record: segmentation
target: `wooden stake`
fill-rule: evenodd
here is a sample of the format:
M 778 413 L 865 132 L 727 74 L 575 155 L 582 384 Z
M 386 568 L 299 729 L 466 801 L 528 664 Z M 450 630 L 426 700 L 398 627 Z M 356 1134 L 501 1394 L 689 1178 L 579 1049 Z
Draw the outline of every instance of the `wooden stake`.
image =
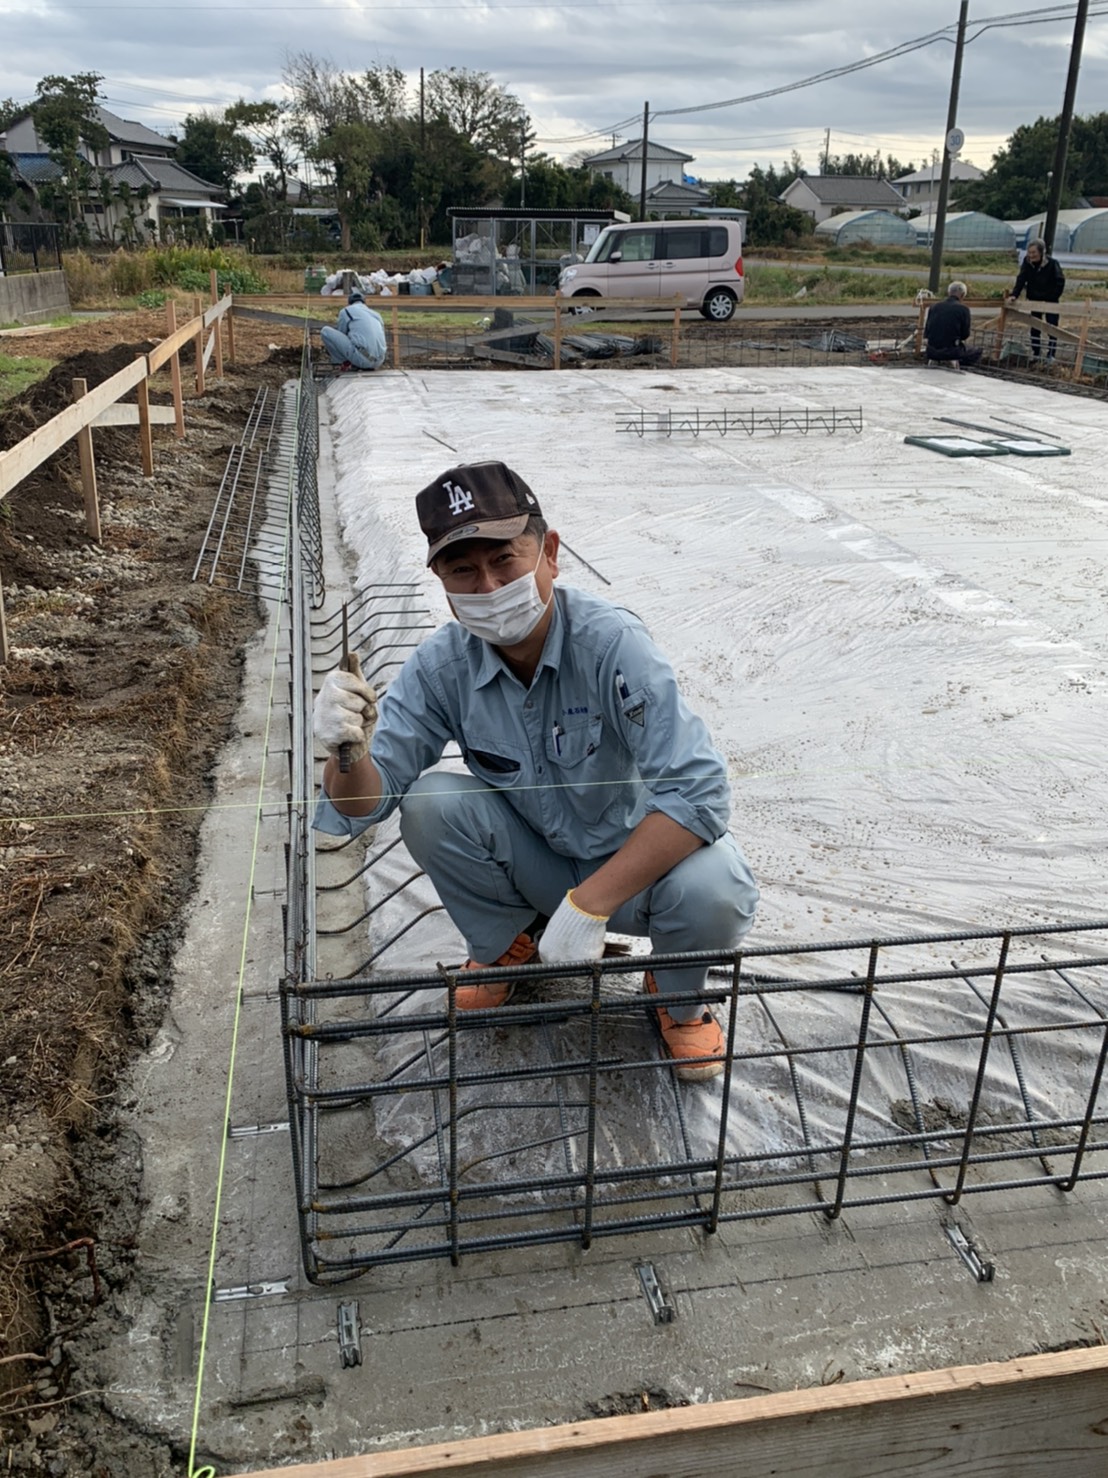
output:
M 153 477 L 154 469 L 150 412 L 148 379 L 144 378 L 137 386 L 136 390 L 139 418 L 139 438 L 142 472 L 145 477 Z M 135 357 L 145 361 L 145 355 L 140 355 Z
M 217 378 L 223 379 L 222 321 L 222 317 L 215 321 L 214 327 L 215 343 L 215 371 Z M 217 270 L 213 268 L 210 272 L 210 282 L 211 302 L 214 307 L 219 302 L 218 274 Z
M 999 360 L 1003 347 L 1005 336 L 1007 314 L 1008 310 L 1007 299 L 1004 298 L 1000 309 L 994 341 L 994 356 Z
M 563 300 L 560 294 L 556 294 L 554 308 L 553 343 L 554 347 L 553 369 L 557 370 L 561 369 L 562 326 L 562 314 Z
M 1079 333 L 1078 343 L 1075 352 L 1075 359 L 1070 378 L 1075 381 L 1079 380 L 1083 361 L 1092 311 L 1091 300 L 1086 300 L 1085 308 L 1087 316 L 1083 318 Z
M 399 308 L 398 301 L 394 299 L 392 304 L 391 319 L 392 349 L 392 367 L 397 370 L 400 366 L 400 349 L 398 315 Z
M 202 300 L 198 297 L 194 301 L 194 317 L 196 326 L 195 343 L 196 364 L 195 369 L 196 391 L 197 395 L 203 395 L 205 391 L 204 360 L 204 330 Z
M 919 304 L 917 329 L 915 339 L 915 351 L 917 356 L 922 355 L 925 317 L 927 309 L 930 305 L 927 301 Z
M 0 580 L 0 664 L 6 664 L 9 660 L 10 656 L 4 604 L 2 580 Z
M 232 297 L 232 303 L 226 315 L 228 334 L 228 359 L 230 363 L 234 364 L 236 359 L 234 326 L 234 302 Z
M 78 446 L 85 514 L 85 524 L 87 535 L 97 543 L 101 542 L 101 528 L 91 428 L 86 425 L 76 433 Z M 87 380 L 81 378 L 74 379 L 72 387 L 75 401 L 85 397 L 87 393 Z
M 175 434 L 178 439 L 183 439 L 185 432 L 181 367 L 178 352 L 174 351 L 170 363 L 170 368 L 175 419 Z M 177 324 L 175 304 L 171 300 L 166 303 L 167 332 L 171 336 L 176 332 Z

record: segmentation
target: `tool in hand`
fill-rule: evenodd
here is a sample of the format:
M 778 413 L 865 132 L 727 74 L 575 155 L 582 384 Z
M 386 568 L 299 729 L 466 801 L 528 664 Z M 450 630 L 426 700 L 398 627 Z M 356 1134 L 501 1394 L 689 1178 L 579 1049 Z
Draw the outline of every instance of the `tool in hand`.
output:
M 348 614 L 346 601 L 344 601 L 341 614 L 342 654 L 339 665 L 340 669 L 346 672 L 357 670 L 349 647 Z M 339 746 L 338 757 L 340 773 L 348 773 L 351 767 L 351 751 L 352 747 L 350 743 L 344 743 Z

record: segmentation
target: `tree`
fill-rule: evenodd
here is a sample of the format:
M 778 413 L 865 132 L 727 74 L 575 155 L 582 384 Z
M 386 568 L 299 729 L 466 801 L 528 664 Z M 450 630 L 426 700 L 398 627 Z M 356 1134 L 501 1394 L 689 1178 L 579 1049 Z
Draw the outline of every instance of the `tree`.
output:
M 306 160 L 316 163 L 334 191 L 344 250 L 350 250 L 353 227 L 366 215 L 370 204 L 374 154 L 381 139 L 380 127 L 393 125 L 403 101 L 402 75 L 390 68 L 378 68 L 358 78 L 339 70 L 332 61 L 305 52 L 288 56 L 283 77 L 292 95 L 288 132 Z
M 764 171 L 754 165 L 741 191 L 741 203 L 748 213 L 746 227 L 746 238 L 757 245 L 794 246 L 811 232 L 811 221 L 805 213 L 782 203 L 777 199 L 779 178 L 772 170 Z
M 185 117 L 183 133 L 176 146 L 176 159 L 181 165 L 208 182 L 227 191 L 233 190 L 236 177 L 251 170 L 255 162 L 255 150 L 250 140 L 233 119 L 229 120 L 223 110 L 205 110 Z
M 582 166 L 570 167 L 540 153 L 529 158 L 526 163 L 526 202 L 533 209 L 568 209 L 623 210 L 630 214 L 635 211 L 635 203 L 623 189 L 605 177 Z M 518 174 L 511 181 L 508 188 L 508 199 L 518 199 L 520 182 Z
M 249 102 L 241 99 L 225 110 L 224 121 L 248 139 L 255 154 L 268 160 L 275 172 L 271 193 L 277 201 L 286 201 L 288 192 L 288 177 L 297 164 L 296 149 L 289 132 L 291 106 L 287 103 L 271 101 Z
M 833 155 L 821 161 L 821 174 L 826 175 L 890 179 L 895 179 L 903 174 L 912 172 L 914 167 L 911 163 L 904 165 L 894 156 L 884 156 L 879 148 L 872 154 L 860 154 L 851 152 L 841 155 Z
M 85 233 L 81 200 L 92 189 L 93 167 L 82 148 L 95 159 L 97 153 L 109 147 L 109 135 L 99 116 L 99 86 L 102 76 L 96 73 L 80 73 L 72 76 L 50 75 L 39 81 L 31 109 L 37 133 L 46 145 L 51 158 L 59 167 L 62 177 L 59 187 L 41 187 L 40 194 L 44 203 L 67 216 L 76 235 L 81 238 Z
M 501 88 L 488 73 L 454 67 L 430 73 L 426 80 L 426 105 L 430 112 L 447 123 L 455 132 L 481 151 L 503 160 L 519 158 L 521 142 L 525 150 L 534 137 L 527 114 L 517 97 Z
M 958 185 L 959 202 L 964 208 L 978 210 L 1005 219 L 1023 219 L 1046 209 L 1060 119 L 1040 117 L 1032 124 L 1019 126 L 994 158 L 983 179 Z M 1074 117 L 1067 157 L 1066 179 L 1061 202 L 1064 209 L 1081 197 L 1108 193 L 1108 112 Z

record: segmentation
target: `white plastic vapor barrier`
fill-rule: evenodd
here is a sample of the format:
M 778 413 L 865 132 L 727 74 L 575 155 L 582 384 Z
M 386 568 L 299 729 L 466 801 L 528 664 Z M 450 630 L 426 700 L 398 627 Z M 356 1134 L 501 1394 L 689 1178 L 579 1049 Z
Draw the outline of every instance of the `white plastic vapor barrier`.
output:
M 560 578 L 634 610 L 649 626 L 728 763 L 733 790 L 732 831 L 750 859 L 763 894 L 750 945 L 805 943 L 1094 920 L 1108 915 L 1108 769 L 1108 609 L 1103 598 L 1108 502 L 1101 479 L 1103 404 L 984 378 L 845 366 L 832 372 L 607 370 L 540 374 L 387 373 L 334 384 L 320 400 L 333 448 L 320 488 L 332 488 L 359 589 L 384 579 L 412 581 L 435 621 L 450 619 L 438 582 L 426 568 L 413 497 L 435 474 L 456 463 L 500 457 L 522 473 L 563 541 Z M 859 434 L 699 436 L 694 440 L 617 436 L 615 412 L 822 407 L 834 403 L 864 408 Z M 793 1097 L 782 1060 L 736 1068 L 732 1113 L 744 1154 L 796 1143 Z M 1085 1113 L 1090 1046 L 1061 1033 L 1026 1042 L 1028 1092 L 1043 1117 Z M 997 425 L 997 435 L 1063 439 L 1073 455 L 1035 462 L 1007 457 L 951 460 L 903 443 L 903 436 L 951 433 L 941 416 Z M 901 1032 L 940 1037 L 985 1010 L 969 989 L 949 983 L 883 987 L 879 998 Z M 858 1027 L 858 997 L 808 994 L 778 999 L 773 1008 L 794 1044 L 849 1043 Z M 465 946 L 441 910 L 407 932 L 375 964 L 374 971 L 424 970 L 465 958 Z M 831 1053 L 803 1064 L 818 1137 L 841 1135 L 850 1055 Z M 967 1071 L 981 1044 L 935 1043 L 916 1063 L 924 1101 L 965 1101 Z M 903 1069 L 894 1053 L 868 1055 L 860 1105 L 867 1134 L 895 1122 L 904 1093 Z M 436 900 L 424 878 L 373 914 L 365 955 Z M 1005 985 L 1006 1007 L 1023 1021 L 1066 1019 L 1070 1001 L 1047 998 L 1039 978 Z M 656 1077 L 629 1075 L 621 1118 L 637 1137 L 666 1119 L 655 1111 Z M 983 1099 L 993 1113 L 1023 1115 L 1009 1057 L 994 1054 Z M 400 845 L 368 872 L 369 903 L 380 901 L 416 870 Z M 377 1133 L 410 1144 L 424 1106 L 398 1097 L 378 1111 Z M 688 1092 L 689 1132 L 712 1153 L 718 1086 Z M 774 1048 L 780 1037 L 757 1000 L 742 1002 L 737 1043 Z M 412 1045 L 402 1036 L 376 1045 L 400 1064 Z M 375 850 L 397 835 L 395 817 L 379 829 Z M 640 980 L 629 973 L 613 989 L 637 992 Z M 937 966 L 949 965 L 949 950 L 931 946 Z M 398 1009 L 428 1009 L 431 992 Z

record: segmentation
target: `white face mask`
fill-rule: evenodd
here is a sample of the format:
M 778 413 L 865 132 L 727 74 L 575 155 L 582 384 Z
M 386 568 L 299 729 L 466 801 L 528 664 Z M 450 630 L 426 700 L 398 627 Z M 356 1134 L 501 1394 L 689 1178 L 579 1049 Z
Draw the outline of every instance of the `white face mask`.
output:
M 468 595 L 450 594 L 448 598 L 457 620 L 472 634 L 495 645 L 512 646 L 524 640 L 537 627 L 550 602 L 544 602 L 538 589 L 534 570 L 489 593 Z M 535 569 L 542 557 L 541 549 Z

